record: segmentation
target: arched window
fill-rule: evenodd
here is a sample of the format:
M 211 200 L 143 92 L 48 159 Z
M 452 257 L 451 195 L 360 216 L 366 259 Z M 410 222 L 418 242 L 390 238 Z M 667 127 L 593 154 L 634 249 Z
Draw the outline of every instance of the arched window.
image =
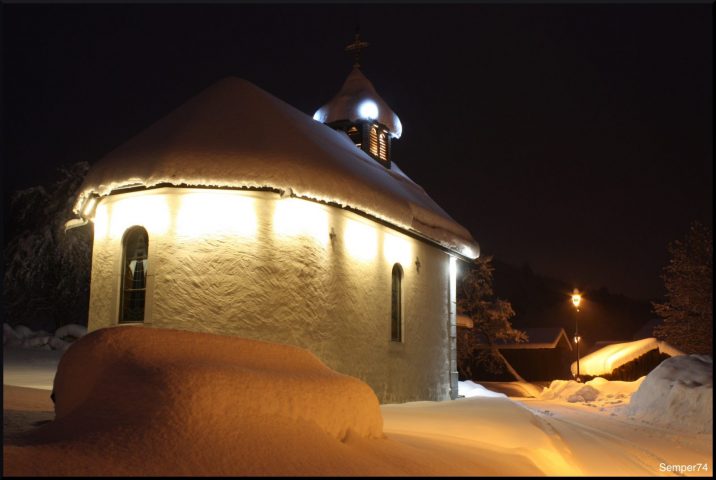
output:
M 391 297 L 391 340 L 397 342 L 402 342 L 403 338 L 402 331 L 402 287 L 403 269 L 397 262 L 393 267 L 392 272 Z
M 123 253 L 120 308 L 119 322 L 144 322 L 144 317 L 146 292 L 148 259 L 148 233 L 143 227 L 132 227 L 125 233 L 123 241 Z

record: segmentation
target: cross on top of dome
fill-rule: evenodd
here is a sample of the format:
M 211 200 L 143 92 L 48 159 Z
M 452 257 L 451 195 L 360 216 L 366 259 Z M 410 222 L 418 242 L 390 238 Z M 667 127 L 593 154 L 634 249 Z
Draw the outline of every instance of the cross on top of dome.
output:
M 356 31 L 353 42 L 345 47 L 345 51 L 353 56 L 354 63 L 353 66 L 359 68 L 360 66 L 360 57 L 361 51 L 368 47 L 369 43 L 361 40 L 359 28 L 356 28 Z

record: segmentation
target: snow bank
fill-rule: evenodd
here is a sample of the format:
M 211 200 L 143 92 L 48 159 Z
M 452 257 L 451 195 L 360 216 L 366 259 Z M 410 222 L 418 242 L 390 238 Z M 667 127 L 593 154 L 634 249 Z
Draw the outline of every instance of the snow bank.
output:
M 585 383 L 580 383 L 573 380 L 553 380 L 549 387 L 545 388 L 537 398 L 541 400 L 556 400 L 571 403 L 580 403 L 602 408 L 626 404 L 631 396 L 637 389 L 643 380 L 643 377 L 635 382 L 615 381 L 608 381 L 601 377 L 597 377 Z
M 474 382 L 470 380 L 465 381 L 458 381 L 458 391 L 460 396 L 464 396 L 465 398 L 480 397 L 500 397 L 504 398 L 508 397 L 504 393 L 500 393 L 489 390 L 483 386 Z
M 210 334 L 127 326 L 96 330 L 71 345 L 62 358 L 55 382 L 56 420 L 39 428 L 21 444 L 4 447 L 4 475 L 161 476 L 231 475 L 236 476 L 275 475 L 339 476 L 380 475 L 425 475 L 468 474 L 482 471 L 474 461 L 462 467 L 436 453 L 399 444 L 384 437 L 379 402 L 370 388 L 360 380 L 333 372 L 312 354 L 296 347 Z
M 55 337 L 59 338 L 72 337 L 76 339 L 82 337 L 87 334 L 87 328 L 84 326 L 76 324 L 68 324 L 56 330 Z
M 33 335 L 34 332 L 29 327 L 22 325 L 17 325 L 14 329 L 15 332 L 18 337 L 22 339 L 28 338 Z
M 580 375 L 597 376 L 609 374 L 618 368 L 643 355 L 652 350 L 657 349 L 661 352 L 673 357 L 684 353 L 664 342 L 659 341 L 655 338 L 648 338 L 631 342 L 621 343 L 608 345 L 580 359 Z M 577 369 L 576 361 L 571 364 L 572 375 L 576 375 Z
M 3 323 L 3 344 L 17 345 L 21 343 L 22 338 L 18 336 L 13 327 L 6 323 Z
M 57 420 L 72 418 L 70 425 L 87 422 L 95 416 L 127 418 L 137 415 L 137 412 L 151 413 L 151 419 L 140 413 L 138 428 L 150 428 L 158 420 L 188 428 L 203 430 L 204 425 L 219 422 L 240 428 L 248 417 L 272 417 L 286 422 L 299 421 L 310 423 L 341 440 L 350 432 L 364 437 L 380 437 L 383 433 L 378 401 L 371 388 L 357 379 L 331 371 L 316 356 L 302 349 L 235 337 L 152 328 L 119 327 L 94 331 L 73 344 L 61 359 L 54 384 Z
M 599 391 L 593 387 L 589 385 L 585 385 L 578 390 L 567 398 L 567 401 L 571 403 L 580 402 L 590 402 L 596 400 L 599 395 Z
M 81 337 L 87 333 L 86 327 L 75 324 L 69 324 L 57 329 L 54 335 L 50 334 L 44 330 L 34 331 L 29 327 L 22 325 L 18 325 L 14 328 L 5 322 L 3 325 L 3 344 L 10 346 L 20 346 L 24 348 L 38 348 L 46 350 L 58 350 L 63 351 L 68 347 L 70 343 Z
M 640 420 L 678 430 L 701 433 L 713 433 L 713 373 L 711 357 L 699 355 L 683 355 L 664 360 L 661 364 L 648 374 L 636 393 L 632 397 L 625 414 Z

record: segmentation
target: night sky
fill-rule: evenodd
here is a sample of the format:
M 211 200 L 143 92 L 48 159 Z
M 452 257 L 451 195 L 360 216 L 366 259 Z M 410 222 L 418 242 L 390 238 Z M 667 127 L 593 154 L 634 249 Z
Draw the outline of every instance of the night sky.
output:
M 393 159 L 451 215 L 470 230 L 484 253 L 519 266 L 527 262 L 535 272 L 559 278 L 582 288 L 606 288 L 638 298 L 654 298 L 664 293 L 659 274 L 668 259 L 667 242 L 683 236 L 694 219 L 712 226 L 713 172 L 712 5 L 677 5 L 359 5 L 4 5 L 3 10 L 3 208 L 11 191 L 48 181 L 56 165 L 81 161 L 95 161 L 222 77 L 239 75 L 310 115 L 337 92 L 353 64 L 342 48 L 352 40 L 357 23 L 370 46 L 363 55 L 363 71 L 403 122 L 403 137 L 393 143 Z

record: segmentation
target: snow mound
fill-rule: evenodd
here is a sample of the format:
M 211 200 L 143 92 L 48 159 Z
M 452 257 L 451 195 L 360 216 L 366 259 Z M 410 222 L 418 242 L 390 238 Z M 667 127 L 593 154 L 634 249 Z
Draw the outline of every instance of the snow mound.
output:
M 573 394 L 568 397 L 567 401 L 571 403 L 580 402 L 590 402 L 596 400 L 599 395 L 599 391 L 593 387 L 589 385 L 585 385 Z
M 503 393 L 500 393 L 489 390 L 483 386 L 474 382 L 470 380 L 465 381 L 458 381 L 458 393 L 466 398 L 479 397 L 499 397 L 504 398 L 508 397 Z
M 657 349 L 661 352 L 673 357 L 684 354 L 684 353 L 662 341 L 658 341 L 656 338 L 648 338 L 631 342 L 611 344 L 587 355 L 580 359 L 580 375 L 597 376 L 609 374 L 621 366 L 630 362 L 652 350 Z M 573 362 L 571 366 L 572 375 L 576 375 L 577 369 L 576 362 Z
M 544 389 L 538 397 L 542 400 L 552 400 L 565 401 L 569 403 L 583 403 L 591 406 L 604 408 L 626 404 L 642 382 L 644 377 L 632 382 L 618 381 L 609 381 L 599 376 L 585 383 L 580 383 L 573 380 L 555 380 L 551 382 L 550 386 Z
M 3 323 L 3 344 L 15 345 L 19 345 L 21 343 L 22 339 L 17 333 L 13 327 L 6 323 Z
M 377 398 L 369 386 L 357 379 L 334 372 L 311 353 L 295 347 L 219 335 L 142 327 L 125 326 L 97 330 L 74 342 L 61 359 L 54 383 L 55 405 L 57 429 L 63 429 L 63 435 L 81 430 L 112 431 L 120 426 L 142 433 L 142 437 L 164 438 L 187 435 L 196 439 L 210 437 L 217 428 L 224 432 L 246 432 L 255 422 L 280 428 L 284 424 L 312 425 L 334 438 L 343 439 L 350 433 L 363 437 L 381 438 L 382 434 L 382 419 Z
M 16 334 L 18 338 L 23 339 L 31 337 L 34 333 L 33 330 L 26 326 L 22 325 L 18 325 L 14 328 L 15 334 Z
M 712 357 L 698 355 L 682 355 L 665 360 L 647 375 L 626 409 L 626 414 L 636 419 L 670 428 L 699 433 L 713 433 L 713 378 Z
M 67 337 L 80 338 L 87 334 L 87 328 L 84 326 L 76 324 L 68 324 L 64 326 L 59 328 L 55 332 L 55 337 L 61 339 Z
M 43 330 L 35 331 L 28 327 L 23 325 L 19 325 L 13 328 L 10 324 L 3 323 L 3 344 L 9 346 L 19 346 L 25 348 L 49 350 L 58 350 L 62 351 L 66 350 L 71 343 L 87 333 L 86 327 L 76 324 L 69 324 L 59 328 L 53 335 Z

